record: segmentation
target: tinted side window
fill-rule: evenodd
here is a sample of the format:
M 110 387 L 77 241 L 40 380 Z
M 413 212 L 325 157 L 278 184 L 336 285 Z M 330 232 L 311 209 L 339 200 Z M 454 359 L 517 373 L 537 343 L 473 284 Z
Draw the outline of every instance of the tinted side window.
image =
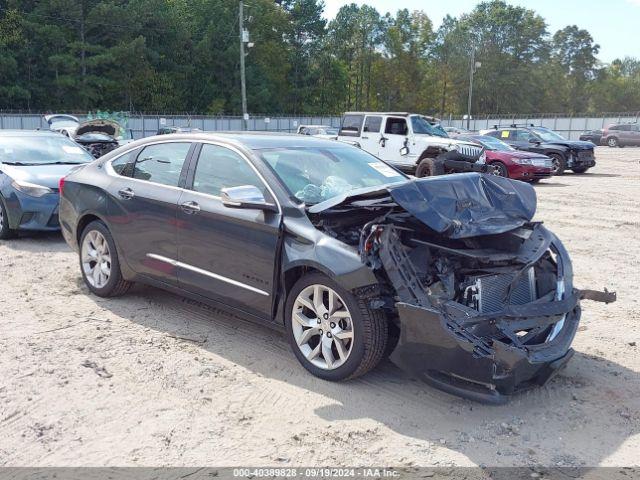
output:
M 138 150 L 134 148 L 134 150 L 121 156 L 112 162 L 111 165 L 113 169 L 117 174 L 128 177 L 132 176 L 135 157 Z
M 230 149 L 216 145 L 204 144 L 201 150 L 194 175 L 193 190 L 199 192 L 216 196 L 220 196 L 222 188 L 226 188 L 249 185 L 256 186 L 267 197 L 266 188 L 261 180 L 245 159 Z
M 408 132 L 406 119 L 402 118 L 388 118 L 386 122 L 385 133 L 388 134 L 403 135 L 407 135 Z
M 363 115 L 345 115 L 342 122 L 340 133 L 340 135 L 351 136 L 359 136 L 363 121 L 364 117 Z
M 523 130 L 517 130 L 513 132 L 512 131 L 512 136 L 515 132 L 515 137 L 516 141 L 524 142 L 528 142 L 529 140 L 532 136 L 529 131 Z
M 631 125 L 620 125 L 618 128 L 618 130 L 623 131 L 631 131 Z
M 608 129 L 612 131 L 619 130 L 619 126 L 615 125 L 611 126 Z
M 365 122 L 363 129 L 363 132 L 370 132 L 379 133 L 381 127 L 382 121 L 382 117 L 376 116 L 367 116 Z
M 191 143 L 164 143 L 145 147 L 138 156 L 133 173 L 134 178 L 170 186 L 178 186 L 183 165 L 191 146 Z

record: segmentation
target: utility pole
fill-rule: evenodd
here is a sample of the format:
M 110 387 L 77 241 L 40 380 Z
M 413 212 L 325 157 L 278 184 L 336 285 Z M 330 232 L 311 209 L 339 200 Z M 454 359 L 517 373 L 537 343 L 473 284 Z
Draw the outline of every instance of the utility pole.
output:
M 241 80 L 242 113 L 243 115 L 243 130 L 248 130 L 248 116 L 247 107 L 246 84 L 245 61 L 245 41 L 244 18 L 244 6 L 242 0 L 239 3 L 239 19 L 240 41 L 240 58 Z
M 481 67 L 481 62 L 475 62 L 475 47 L 473 47 L 471 51 L 470 66 L 470 70 L 469 93 L 468 97 L 467 120 L 467 130 L 470 130 L 470 125 L 472 106 L 473 87 L 474 75 L 477 69 Z

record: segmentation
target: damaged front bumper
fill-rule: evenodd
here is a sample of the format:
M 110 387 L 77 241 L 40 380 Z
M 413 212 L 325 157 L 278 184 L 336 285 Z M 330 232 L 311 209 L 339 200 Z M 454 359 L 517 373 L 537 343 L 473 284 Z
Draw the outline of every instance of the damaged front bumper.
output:
M 580 310 L 578 293 L 574 292 L 567 300 L 537 305 L 520 306 L 515 311 L 503 312 L 487 317 L 469 317 L 454 308 L 441 311 L 428 307 L 421 307 L 404 303 L 397 304 L 401 334 L 399 342 L 391 357 L 392 361 L 402 368 L 444 391 L 480 402 L 496 404 L 506 403 L 508 396 L 531 387 L 542 386 L 564 367 L 573 355 L 573 351 L 570 347 L 579 323 Z M 517 335 L 517 330 L 534 325 L 538 326 L 562 323 L 561 328 L 549 334 L 549 340 L 540 345 L 526 346 L 496 340 L 488 341 L 473 334 L 470 327 L 477 326 L 479 322 L 485 322 L 512 331 Z

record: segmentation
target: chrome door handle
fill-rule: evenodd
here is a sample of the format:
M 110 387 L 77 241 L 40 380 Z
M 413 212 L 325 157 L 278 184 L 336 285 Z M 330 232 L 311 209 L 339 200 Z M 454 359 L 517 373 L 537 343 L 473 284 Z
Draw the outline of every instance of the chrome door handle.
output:
M 195 202 L 191 201 L 188 202 L 182 203 L 180 206 L 183 211 L 188 214 L 195 214 L 201 211 L 199 204 Z
M 125 188 L 118 191 L 119 196 L 123 199 L 128 200 L 134 198 L 135 194 L 133 190 L 130 188 Z

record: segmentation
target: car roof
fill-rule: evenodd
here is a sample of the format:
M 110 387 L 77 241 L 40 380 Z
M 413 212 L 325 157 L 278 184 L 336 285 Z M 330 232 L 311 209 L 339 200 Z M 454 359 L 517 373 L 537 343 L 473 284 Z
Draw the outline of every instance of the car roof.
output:
M 328 140 L 320 138 L 289 133 L 259 132 L 193 132 L 189 133 L 182 133 L 172 134 L 169 141 L 166 135 L 148 137 L 128 144 L 130 146 L 143 146 L 150 143 L 159 142 L 184 140 L 193 142 L 204 141 L 217 141 L 255 150 L 274 148 L 313 148 L 347 146 L 347 144 L 338 142 L 334 140 Z
M 62 137 L 67 138 L 58 132 L 49 130 L 29 130 L 9 129 L 4 130 L 0 130 L 0 136 L 5 137 L 19 137 L 42 136 L 49 136 Z
M 383 115 L 398 116 L 421 115 L 421 114 L 405 112 L 375 112 L 362 111 L 358 112 L 345 112 L 344 116 L 345 115 Z

